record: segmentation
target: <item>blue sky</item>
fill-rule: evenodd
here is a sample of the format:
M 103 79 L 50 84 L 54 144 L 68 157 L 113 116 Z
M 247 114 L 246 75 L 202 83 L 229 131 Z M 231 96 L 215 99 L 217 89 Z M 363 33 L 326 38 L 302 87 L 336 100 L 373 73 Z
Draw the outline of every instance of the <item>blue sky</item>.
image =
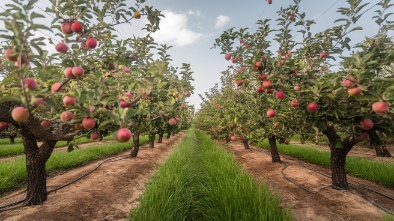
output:
M 169 50 L 173 60 L 172 65 L 180 67 L 182 63 L 190 63 L 195 81 L 192 83 L 195 88 L 194 94 L 188 99 L 189 103 L 194 105 L 198 109 L 201 102 L 198 94 L 202 94 L 207 91 L 216 83 L 220 83 L 220 73 L 226 69 L 230 62 L 225 60 L 219 49 L 209 49 L 213 46 L 215 38 L 219 37 L 223 31 L 231 27 L 242 28 L 248 27 L 251 29 L 258 19 L 276 19 L 276 12 L 282 7 L 286 7 L 294 2 L 291 0 L 273 0 L 273 3 L 269 6 L 266 0 L 231 1 L 225 0 L 199 0 L 195 1 L 185 0 L 147 0 L 148 4 L 161 11 L 166 16 L 161 23 L 161 30 L 153 35 L 156 41 L 161 44 L 166 44 L 175 46 Z M 307 19 L 317 19 L 317 25 L 313 26 L 315 31 L 320 31 L 332 25 L 335 20 L 339 18 L 339 14 L 335 11 L 340 7 L 347 7 L 346 0 L 303 0 L 300 7 L 300 11 L 304 11 L 307 15 Z M 371 18 L 376 7 L 366 13 L 363 19 L 359 21 L 359 25 L 363 26 L 364 30 L 353 36 L 354 43 L 363 39 L 363 36 L 373 36 L 377 29 L 375 24 Z M 126 25 L 128 24 L 115 26 L 121 36 L 129 36 L 136 34 L 144 21 L 144 19 L 140 19 L 140 24 Z M 365 3 L 371 3 L 363 11 L 374 5 L 378 0 L 364 0 Z M 47 3 L 45 0 L 40 0 L 38 5 L 44 8 Z M 1 0 L 1 2 L 7 3 L 11 0 Z M 129 1 L 131 6 L 133 1 Z M 335 4 L 332 8 L 329 7 Z

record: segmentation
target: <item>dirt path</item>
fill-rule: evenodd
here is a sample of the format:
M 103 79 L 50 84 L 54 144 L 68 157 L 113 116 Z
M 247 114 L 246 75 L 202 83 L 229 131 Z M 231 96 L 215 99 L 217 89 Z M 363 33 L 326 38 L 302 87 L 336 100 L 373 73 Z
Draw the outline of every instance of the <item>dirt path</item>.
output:
M 257 148 L 252 148 L 246 151 L 241 143 L 232 143 L 225 149 L 235 155 L 238 162 L 259 181 L 262 177 L 264 183 L 266 183 L 279 193 L 280 191 L 282 206 L 292 206 L 292 213 L 295 220 L 302 221 L 311 220 L 322 221 L 355 220 L 359 221 L 382 220 L 383 212 L 371 203 L 359 196 L 348 192 L 333 189 L 327 186 L 331 185 L 331 179 L 311 171 L 301 166 L 289 157 L 284 158 L 281 154 L 282 163 L 271 163 L 271 156 L 266 153 L 259 152 Z M 394 198 L 394 189 L 386 188 L 371 182 L 361 179 L 348 176 L 349 181 L 358 183 L 383 192 Z M 283 172 L 286 176 L 313 191 L 317 191 L 321 188 L 328 187 L 313 195 L 302 189 L 297 187 L 294 183 L 290 182 L 282 176 L 282 169 L 286 166 L 286 162 L 289 165 Z M 305 163 L 304 164 L 327 174 L 331 173 L 328 169 L 318 166 Z M 394 202 L 386 201 L 382 199 L 381 203 L 390 209 L 394 211 Z M 370 195 L 372 199 L 380 200 L 376 195 Z
M 79 220 L 124 220 L 128 215 L 130 208 L 138 206 L 138 198 L 142 193 L 147 182 L 156 170 L 159 163 L 162 163 L 176 144 L 183 138 L 184 134 L 182 132 L 177 135 L 168 139 L 164 139 L 162 144 L 155 143 L 155 148 L 149 148 L 147 143 L 141 147 L 137 158 L 129 158 L 104 164 L 91 174 L 79 181 L 71 185 L 50 194 L 47 201 L 43 205 L 19 208 L 0 213 L 0 220 L 27 220 L 31 221 L 40 220 L 53 221 L 68 220 L 72 221 Z M 104 160 L 100 160 L 51 178 L 47 181 L 48 191 L 78 177 L 87 171 L 95 167 L 98 163 Z M 21 189 L 18 193 L 13 193 L 0 199 L 1 203 L 12 202 L 18 200 L 23 197 Z M 128 151 L 117 155 L 119 156 L 130 153 Z

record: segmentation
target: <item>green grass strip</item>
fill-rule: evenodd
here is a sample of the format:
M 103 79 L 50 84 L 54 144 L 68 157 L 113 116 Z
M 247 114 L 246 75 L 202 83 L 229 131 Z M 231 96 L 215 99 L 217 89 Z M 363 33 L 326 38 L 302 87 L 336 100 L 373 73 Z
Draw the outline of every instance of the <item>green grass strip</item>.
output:
M 385 186 L 394 187 L 394 179 L 393 175 L 394 167 L 394 163 L 382 162 L 365 159 L 358 157 L 351 156 L 347 156 L 346 167 L 346 171 L 352 175 L 368 180 L 378 183 Z M 295 145 L 278 144 L 278 150 L 282 153 L 291 156 L 296 157 L 308 162 L 324 166 L 325 167 L 330 168 L 330 152 L 319 150 L 313 147 L 307 147 Z M 259 142 L 258 146 L 268 149 L 269 147 L 268 141 Z
M 392 215 L 385 214 L 384 219 L 383 217 L 383 221 L 394 221 L 394 216 Z
M 51 155 L 46 164 L 47 173 L 64 170 L 81 165 L 90 161 L 114 155 L 124 150 L 131 149 L 133 145 L 131 141 L 126 143 L 121 143 L 103 144 L 96 146 L 91 146 L 84 148 L 75 150 L 71 152 L 63 151 L 56 152 Z M 25 156 L 23 155 L 9 161 L 4 162 L 0 163 L 0 194 L 1 194 L 15 187 L 21 186 L 25 182 L 26 178 L 26 167 Z M 144 136 L 140 138 L 140 145 L 148 142 L 148 136 Z
M 5 145 L 10 144 L 10 139 L 8 138 L 1 138 L 0 141 L 0 145 Z M 22 143 L 22 139 L 20 137 L 16 137 L 14 141 L 16 145 L 17 144 L 18 144 Z
M 24 150 L 23 143 L 21 142 L 15 142 L 15 144 L 8 144 L 0 145 L 0 157 L 18 155 L 23 154 Z M 84 143 L 94 142 L 96 142 L 92 140 L 85 137 L 82 137 L 74 141 L 76 145 Z M 67 141 L 59 141 L 54 148 L 63 147 L 67 145 Z M 110 136 L 104 137 L 103 140 L 112 140 L 114 139 L 112 135 Z
M 234 156 L 227 153 L 223 148 L 216 144 L 206 135 L 194 129 L 188 130 L 184 139 L 152 178 L 140 200 L 140 206 L 130 212 L 130 219 L 138 221 L 143 220 L 161 221 L 200 220 L 219 221 L 228 220 L 235 221 L 240 220 L 244 221 L 263 220 L 291 220 L 291 214 L 289 209 L 284 209 L 279 206 L 280 202 L 278 196 L 272 194 L 267 187 L 256 182 L 252 176 L 246 173 L 237 163 Z

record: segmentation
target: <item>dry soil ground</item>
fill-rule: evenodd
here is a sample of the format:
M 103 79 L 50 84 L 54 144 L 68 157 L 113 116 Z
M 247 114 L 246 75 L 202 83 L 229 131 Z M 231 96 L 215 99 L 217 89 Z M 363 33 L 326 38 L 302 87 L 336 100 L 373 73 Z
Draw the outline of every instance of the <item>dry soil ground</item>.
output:
M 71 185 L 50 194 L 48 200 L 42 205 L 15 209 L 0 213 L 0 220 L 26 220 L 30 221 L 45 220 L 125 220 L 131 208 L 138 206 L 138 198 L 144 190 L 146 184 L 156 170 L 158 165 L 163 162 L 175 145 L 180 141 L 184 134 L 182 133 L 168 140 L 164 139 L 162 144 L 155 144 L 155 148 L 150 148 L 146 145 L 142 146 L 137 158 L 121 160 L 104 164 L 96 171 L 79 181 Z M 355 220 L 359 221 L 368 220 L 382 220 L 383 212 L 371 203 L 359 196 L 349 192 L 329 188 L 330 179 L 303 167 L 291 158 L 282 156 L 283 163 L 272 163 L 270 155 L 254 147 L 246 151 L 241 143 L 232 143 L 226 147 L 228 152 L 234 154 L 239 163 L 260 182 L 264 182 L 275 191 L 280 193 L 282 206 L 292 206 L 292 212 L 295 220 L 315 220 L 319 221 L 332 220 Z M 96 166 L 101 160 L 52 177 L 48 178 L 48 190 L 52 189 L 77 177 Z M 371 182 L 349 176 L 350 181 L 359 183 L 383 192 L 394 197 L 394 190 Z M 23 197 L 23 189 L 0 198 L 0 204 L 17 200 Z M 287 176 L 301 185 L 315 192 L 324 187 L 319 193 L 312 194 L 298 187 L 293 183 L 287 180 L 282 176 L 282 171 L 287 162 L 288 166 L 283 172 Z M 394 202 L 385 201 L 376 195 L 367 193 L 371 197 L 394 211 Z M 325 173 L 330 174 L 328 169 L 304 163 L 308 166 Z M 354 149 L 352 155 L 366 155 L 365 150 Z

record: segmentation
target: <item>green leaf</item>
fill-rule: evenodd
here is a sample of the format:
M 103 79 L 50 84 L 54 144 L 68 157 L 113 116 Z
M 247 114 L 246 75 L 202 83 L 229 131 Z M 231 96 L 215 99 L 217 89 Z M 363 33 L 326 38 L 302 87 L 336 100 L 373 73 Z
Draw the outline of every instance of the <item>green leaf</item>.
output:
M 125 118 L 124 116 L 124 121 L 128 121 L 129 120 L 133 117 L 134 117 L 138 114 L 139 110 L 140 109 L 135 109 L 129 108 L 127 112 Z
M 0 97 L 0 104 L 4 102 L 11 101 L 20 102 L 20 103 L 22 102 L 21 97 L 13 95 L 5 95 L 7 96 Z
M 343 142 L 339 141 L 335 143 L 335 148 L 341 148 L 342 147 L 342 143 Z
M 110 124 L 114 124 L 115 123 L 113 119 L 108 119 L 100 123 L 99 128 L 98 126 L 98 130 L 101 130 L 105 127 Z
M 21 82 L 19 77 L 17 75 L 13 74 L 11 75 L 10 75 L 5 78 L 1 81 L 0 85 L 20 85 Z
M 68 145 L 67 151 L 70 152 L 72 152 L 74 149 L 74 142 L 70 142 Z

